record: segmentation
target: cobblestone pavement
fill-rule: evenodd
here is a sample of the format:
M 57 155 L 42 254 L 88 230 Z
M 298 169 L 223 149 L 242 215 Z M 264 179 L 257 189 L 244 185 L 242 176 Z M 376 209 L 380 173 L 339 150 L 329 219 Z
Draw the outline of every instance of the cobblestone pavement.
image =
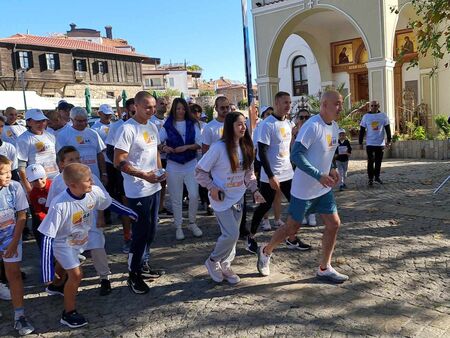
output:
M 62 297 L 47 296 L 38 280 L 39 262 L 35 242 L 26 243 L 23 270 L 27 273 L 26 288 L 26 310 L 37 330 L 38 335 L 44 337 L 177 337 L 227 336 L 232 337 L 290 337 L 398 336 L 413 337 L 450 337 L 449 257 L 450 231 L 450 182 L 438 195 L 432 195 L 432 191 L 450 172 L 450 162 L 407 160 L 388 160 L 383 163 L 383 186 L 367 187 L 363 161 L 351 161 L 347 192 L 335 192 L 343 222 L 332 264 L 339 270 L 351 276 L 350 281 L 340 286 L 321 283 L 314 278 L 320 252 L 321 226 L 301 229 L 302 239 L 314 245 L 311 252 L 293 252 L 282 246 L 274 252 L 271 277 L 259 277 L 256 268 L 256 257 L 243 250 L 244 242 L 240 241 L 234 267 L 243 280 L 239 285 L 215 284 L 207 275 L 203 263 L 212 249 L 219 232 L 214 217 L 207 217 L 200 211 L 199 223 L 204 232 L 203 239 L 194 239 L 189 232 L 185 241 L 176 242 L 170 219 L 162 219 L 152 254 L 154 267 L 166 267 L 168 274 L 151 283 L 151 292 L 144 296 L 131 294 L 126 285 L 126 257 L 121 252 L 121 232 L 118 225 L 107 229 L 107 251 L 110 255 L 113 291 L 110 296 L 98 297 L 98 282 L 89 258 L 84 266 L 85 276 L 78 298 L 78 309 L 89 319 L 89 327 L 70 331 L 58 323 L 62 308 Z M 13 336 L 10 302 L 0 301 L 0 337 Z M 259 242 L 268 240 L 270 232 L 258 235 Z

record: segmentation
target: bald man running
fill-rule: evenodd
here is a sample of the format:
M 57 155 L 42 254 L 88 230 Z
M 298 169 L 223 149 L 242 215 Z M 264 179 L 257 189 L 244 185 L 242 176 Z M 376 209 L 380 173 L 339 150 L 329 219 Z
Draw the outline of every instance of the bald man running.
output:
M 295 234 L 298 230 L 304 217 L 310 214 L 317 213 L 321 215 L 325 227 L 322 239 L 322 256 L 317 273 L 317 278 L 334 283 L 343 283 L 349 277 L 336 271 L 331 265 L 331 257 L 335 246 L 337 234 L 340 225 L 340 221 L 332 189 L 339 181 L 339 175 L 332 163 L 333 155 L 338 144 L 338 126 L 336 121 L 342 109 L 343 100 L 341 95 L 335 91 L 328 91 L 322 96 L 321 101 L 320 113 L 312 117 L 303 125 L 298 134 L 291 155 L 291 160 L 296 166 L 291 189 L 291 197 L 287 223 L 275 231 L 269 243 L 258 248 L 258 259 L 257 268 L 261 275 L 266 276 L 270 275 L 270 257 L 274 249 L 289 236 Z

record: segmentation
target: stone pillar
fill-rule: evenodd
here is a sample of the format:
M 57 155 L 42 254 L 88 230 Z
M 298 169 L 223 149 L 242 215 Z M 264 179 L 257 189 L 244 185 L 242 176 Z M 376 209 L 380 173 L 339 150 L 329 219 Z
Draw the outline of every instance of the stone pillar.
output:
M 264 105 L 269 106 L 273 106 L 273 102 L 275 94 L 279 91 L 279 78 L 269 77 L 257 77 L 256 82 L 258 87 L 259 105 L 260 107 Z
M 427 104 L 428 108 L 427 125 L 429 130 L 436 133 L 437 127 L 434 122 L 435 115 L 439 114 L 438 105 L 438 93 L 439 89 L 438 84 L 438 73 L 436 73 L 431 76 L 431 68 L 427 68 L 423 69 L 420 69 L 420 102 Z
M 394 71 L 395 61 L 387 59 L 386 60 L 376 61 L 369 61 L 367 64 L 369 79 L 369 99 L 378 101 L 380 105 L 380 111 L 386 112 L 390 120 L 391 130 L 394 131 L 396 125 L 394 91 Z

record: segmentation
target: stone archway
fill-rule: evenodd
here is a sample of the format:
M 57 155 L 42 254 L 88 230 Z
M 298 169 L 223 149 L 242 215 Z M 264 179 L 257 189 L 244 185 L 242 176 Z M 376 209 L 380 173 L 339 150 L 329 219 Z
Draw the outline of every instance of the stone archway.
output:
M 395 119 L 393 99 L 393 66 L 392 57 L 387 54 L 388 46 L 392 39 L 386 35 L 385 20 L 391 20 L 394 15 L 389 13 L 389 5 L 380 1 L 361 0 L 358 7 L 349 2 L 338 2 L 330 0 L 324 0 L 320 2 L 299 0 L 295 2 L 283 1 L 258 8 L 253 8 L 255 35 L 255 45 L 257 60 L 257 80 L 261 104 L 270 104 L 274 95 L 278 89 L 278 67 L 281 50 L 284 42 L 290 34 L 298 34 L 308 43 L 317 59 L 323 84 L 331 83 L 332 79 L 330 49 L 331 35 L 339 33 L 339 29 L 325 24 L 312 30 L 302 24 L 320 13 L 328 14 L 330 18 L 340 17 L 358 34 L 354 34 L 348 38 L 361 37 L 367 49 L 369 60 L 367 64 L 368 74 L 369 97 L 379 101 L 383 110 L 387 112 L 393 123 Z M 371 20 L 367 20 L 367 12 L 371 12 Z M 346 39 L 342 37 L 334 39 L 337 41 Z

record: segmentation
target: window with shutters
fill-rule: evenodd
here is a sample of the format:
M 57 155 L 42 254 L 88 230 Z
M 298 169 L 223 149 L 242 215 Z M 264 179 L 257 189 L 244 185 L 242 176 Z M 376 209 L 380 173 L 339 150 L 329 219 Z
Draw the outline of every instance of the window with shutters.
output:
M 19 68 L 25 69 L 29 69 L 32 68 L 32 52 L 30 51 L 20 51 L 18 52 L 17 52 L 19 64 Z
M 104 61 L 97 61 L 98 65 L 98 73 L 103 74 L 107 73 L 108 72 L 107 63 Z
M 307 67 L 306 58 L 302 56 L 298 56 L 294 58 L 292 65 L 293 92 L 293 96 L 308 95 L 308 86 Z
M 87 70 L 87 64 L 85 59 L 74 59 L 74 67 L 75 71 L 84 72 L 88 71 Z
M 55 62 L 56 57 L 55 54 L 51 54 L 47 53 L 46 55 L 45 53 L 46 59 L 46 63 L 48 71 L 49 70 L 56 70 L 56 60 Z

